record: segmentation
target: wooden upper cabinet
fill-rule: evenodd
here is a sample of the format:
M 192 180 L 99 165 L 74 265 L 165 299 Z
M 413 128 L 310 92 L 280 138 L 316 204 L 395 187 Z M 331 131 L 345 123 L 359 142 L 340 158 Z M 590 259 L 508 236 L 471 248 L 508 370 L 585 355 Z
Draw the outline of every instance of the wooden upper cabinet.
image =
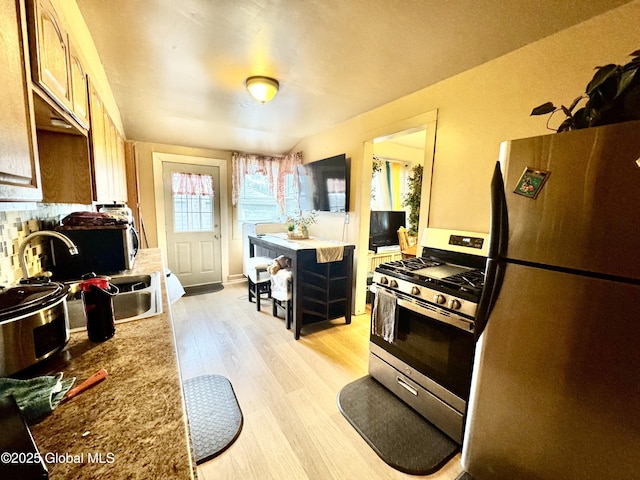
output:
M 117 160 L 117 174 L 116 178 L 117 192 L 117 200 L 121 202 L 127 202 L 128 198 L 127 166 L 125 148 L 125 140 L 116 129 L 117 147 L 117 152 L 116 156 Z
M 32 62 L 32 69 L 33 81 L 37 84 L 55 100 L 69 111 L 73 111 L 71 87 L 71 81 L 68 37 L 51 3 L 47 0 L 29 0 L 29 20 Z
M 47 95 L 75 120 L 80 128 L 87 130 L 89 128 L 88 85 L 86 70 L 76 49 L 70 40 L 67 31 L 55 11 L 50 0 L 28 0 L 28 21 L 31 52 L 31 66 L 33 82 L 43 93 Z
M 102 101 L 93 87 L 90 87 L 89 99 L 91 128 L 90 129 L 91 149 L 94 183 L 94 196 L 96 201 L 101 202 L 106 202 L 110 201 L 109 195 L 110 189 L 110 168 L 108 158 L 108 147 L 105 123 L 105 109 Z
M 137 154 L 137 149 L 134 142 L 128 141 L 124 141 L 125 157 L 126 182 L 127 188 L 127 204 L 132 210 L 135 225 L 137 225 L 140 229 L 141 223 L 140 195 L 139 188 L 138 161 Z
M 111 118 L 107 114 L 105 117 L 105 124 L 106 128 L 109 133 L 108 140 L 109 146 L 108 150 L 109 164 L 111 171 L 110 196 L 110 200 L 116 202 L 127 202 L 127 196 L 126 165 L 125 159 L 124 140 Z
M 89 106 L 88 81 L 85 69 L 73 44 L 71 42 L 69 45 L 70 58 L 70 73 L 72 100 L 72 105 L 73 111 L 71 112 L 82 126 L 87 129 L 89 128 Z
M 0 6 L 0 58 L 2 58 L 0 75 L 0 200 L 13 201 L 40 201 L 42 197 L 39 168 L 35 136 L 35 128 L 33 108 L 33 100 L 30 85 L 32 79 L 24 60 L 29 58 L 24 25 L 26 20 L 22 1 L 1 1 Z
M 124 145 L 124 140 L 106 109 L 103 102 L 94 87 L 90 84 L 89 90 L 91 154 L 92 158 L 95 201 L 100 203 L 123 202 L 127 200 L 126 167 Z
M 72 134 L 38 129 L 38 144 L 43 192 L 43 201 L 47 203 L 60 203 L 91 204 L 93 200 L 92 173 L 89 152 L 89 143 L 86 136 L 79 134 Z

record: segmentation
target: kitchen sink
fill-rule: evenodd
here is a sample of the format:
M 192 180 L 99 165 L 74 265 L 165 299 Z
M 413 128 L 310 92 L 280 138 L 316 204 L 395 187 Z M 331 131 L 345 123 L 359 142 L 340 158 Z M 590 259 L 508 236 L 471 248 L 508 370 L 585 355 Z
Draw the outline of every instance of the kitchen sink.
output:
M 117 275 L 111 277 L 110 283 L 118 287 L 119 293 L 112 297 L 116 324 L 142 319 L 162 313 L 161 280 L 161 272 L 154 272 L 150 274 L 138 275 Z M 69 316 L 69 325 L 72 332 L 86 329 L 86 318 L 78 281 L 68 283 L 70 289 L 67 298 L 67 304 Z
M 153 303 L 153 299 L 152 294 L 148 291 L 137 291 L 132 294 L 120 294 L 115 296 L 113 300 L 114 306 L 114 312 L 116 320 L 121 320 L 133 318 L 145 314 L 150 313 Z

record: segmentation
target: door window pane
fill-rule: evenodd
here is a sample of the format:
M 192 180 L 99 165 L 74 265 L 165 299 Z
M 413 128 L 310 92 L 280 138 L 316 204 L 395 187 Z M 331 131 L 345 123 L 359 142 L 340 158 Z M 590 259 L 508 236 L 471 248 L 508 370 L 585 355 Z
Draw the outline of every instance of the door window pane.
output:
M 213 197 L 197 195 L 179 194 L 173 194 L 174 212 L 174 232 L 194 232 L 213 231 Z
M 204 174 L 194 174 L 183 172 L 172 172 L 172 194 L 174 206 L 174 232 L 200 232 L 213 231 L 213 200 L 215 193 L 213 189 L 213 176 Z

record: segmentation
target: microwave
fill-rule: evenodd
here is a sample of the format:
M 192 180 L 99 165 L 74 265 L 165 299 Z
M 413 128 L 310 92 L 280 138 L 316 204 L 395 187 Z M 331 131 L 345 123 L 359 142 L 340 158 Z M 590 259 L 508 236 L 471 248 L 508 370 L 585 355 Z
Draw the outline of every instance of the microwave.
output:
M 64 243 L 56 239 L 51 239 L 51 250 L 52 254 L 48 268 L 56 280 L 69 280 L 80 279 L 84 274 L 93 272 L 99 275 L 108 275 L 120 273 L 133 267 L 139 244 L 138 236 L 132 224 L 122 225 L 94 226 L 60 226 L 55 229 L 68 237 L 77 247 L 78 255 L 71 255 Z

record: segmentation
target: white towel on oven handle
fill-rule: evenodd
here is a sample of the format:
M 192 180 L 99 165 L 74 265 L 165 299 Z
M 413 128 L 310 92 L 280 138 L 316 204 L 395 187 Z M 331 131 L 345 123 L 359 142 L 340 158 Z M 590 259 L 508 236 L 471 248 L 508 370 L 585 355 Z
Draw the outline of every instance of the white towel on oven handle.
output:
M 372 334 L 381 337 L 389 343 L 393 343 L 396 337 L 397 307 L 397 300 L 396 295 L 382 288 L 378 288 L 375 293 L 374 304 L 372 312 Z

